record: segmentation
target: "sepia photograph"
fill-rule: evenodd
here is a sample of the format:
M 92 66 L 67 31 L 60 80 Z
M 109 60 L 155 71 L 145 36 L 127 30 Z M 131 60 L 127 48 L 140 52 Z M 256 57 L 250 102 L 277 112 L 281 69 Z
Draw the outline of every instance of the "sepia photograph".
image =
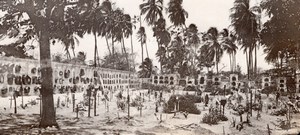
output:
M 300 0 L 0 0 L 0 135 L 296 135 L 300 134 Z

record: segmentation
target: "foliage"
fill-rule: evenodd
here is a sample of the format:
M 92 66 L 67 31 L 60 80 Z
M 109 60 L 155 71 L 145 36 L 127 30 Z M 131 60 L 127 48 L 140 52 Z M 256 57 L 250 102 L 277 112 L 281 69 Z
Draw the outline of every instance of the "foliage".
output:
M 250 7 L 250 0 L 235 0 L 234 2 L 234 6 L 231 10 L 231 16 L 230 14 L 231 21 L 231 25 L 233 26 L 235 34 L 236 34 L 237 41 L 241 44 L 243 49 L 246 54 L 247 67 L 248 77 L 252 76 L 253 72 L 253 65 L 254 67 L 253 60 L 253 49 L 256 52 L 257 43 L 259 38 L 259 30 L 260 16 L 261 10 L 258 6 Z
M 23 1 L 13 0 L 1 0 L 0 10 L 4 11 L 4 15 L 1 19 L 0 28 L 0 36 L 6 35 L 10 38 L 20 37 L 24 39 L 22 42 L 15 42 L 18 44 L 23 44 L 38 37 L 40 52 L 40 63 L 43 68 L 41 71 L 43 81 L 41 85 L 42 89 L 41 95 L 43 96 L 42 108 L 42 113 L 40 123 L 40 127 L 58 126 L 56 122 L 55 115 L 53 99 L 53 92 L 52 83 L 53 78 L 52 73 L 51 66 L 49 68 L 49 62 L 51 64 L 50 43 L 50 39 L 56 39 L 63 42 L 72 38 L 73 33 L 82 37 L 85 30 L 82 26 L 83 26 L 82 18 L 84 18 L 86 12 L 89 8 L 85 7 L 91 7 L 95 1 L 88 1 L 80 0 L 75 3 L 69 1 L 55 0 L 27 0 Z
M 159 85 L 149 84 L 150 89 L 156 91 L 160 91 L 171 92 L 171 89 L 168 87 L 164 85 Z
M 131 101 L 130 106 L 134 107 L 138 107 L 141 106 L 142 97 L 138 96 L 136 96 L 136 98 Z
M 154 25 L 155 22 L 160 18 L 162 18 L 163 14 L 162 15 L 163 5 L 163 0 L 144 0 L 145 2 L 141 4 L 140 5 L 141 15 L 146 15 L 145 18 L 145 19 L 149 25 Z
M 287 113 L 288 112 L 286 108 L 281 108 L 279 109 L 272 112 L 271 111 L 271 115 L 280 116 L 285 116 Z
M 63 55 L 61 53 L 57 53 L 52 55 L 52 60 L 55 62 L 62 62 L 63 59 Z
M 176 26 L 185 25 L 185 21 L 188 16 L 188 13 L 183 9 L 182 4 L 183 0 L 170 0 L 168 4 L 168 10 L 170 21 Z
M 128 55 L 129 54 L 124 54 L 117 52 L 116 51 L 114 55 L 109 55 L 109 54 L 103 57 L 105 58 L 101 61 L 101 65 L 100 66 L 104 68 L 108 68 L 120 70 L 128 70 L 128 64 L 126 58 Z M 131 67 L 131 71 L 133 71 L 133 67 Z M 132 63 L 131 61 L 130 63 Z
M 13 56 L 11 57 L 22 58 L 26 58 L 33 59 L 33 56 L 29 56 L 27 52 L 29 50 L 31 50 L 35 48 L 32 46 L 27 47 L 23 44 L 13 43 L 12 44 L 6 45 L 0 45 L 0 54 L 4 55 L 3 56 L 9 57 Z
M 154 73 L 153 68 L 153 64 L 151 59 L 150 58 L 146 58 L 143 62 L 142 65 L 139 66 L 140 70 L 139 72 L 138 70 L 138 74 L 139 78 L 150 78 L 153 73 Z
M 276 92 L 277 90 L 276 86 L 269 86 L 265 87 L 265 88 L 261 90 L 261 93 L 266 94 L 268 95 Z
M 265 59 L 271 62 L 275 62 L 279 59 L 286 59 L 290 63 L 294 63 L 296 62 L 294 58 L 296 57 L 296 53 L 299 48 L 297 48 L 297 44 L 299 44 L 299 37 L 300 31 L 298 27 L 300 23 L 298 19 L 295 19 L 300 17 L 300 10 L 298 7 L 300 3 L 299 1 L 292 1 L 270 0 L 263 0 L 261 4 L 262 8 L 270 18 L 268 21 L 264 23 L 263 28 L 261 32 L 261 37 L 262 43 L 266 49 L 264 50 L 267 55 Z M 291 67 L 295 68 L 296 63 L 294 65 Z
M 218 124 L 219 121 L 216 115 L 210 113 L 208 114 L 204 114 L 203 119 L 202 117 L 202 122 L 210 125 L 214 125 Z
M 166 106 L 165 105 L 164 112 L 169 113 L 173 111 L 174 110 L 174 106 L 176 103 L 177 105 L 179 100 L 179 112 L 180 111 L 185 112 L 185 111 L 189 113 L 196 114 L 200 114 L 200 111 L 195 104 L 197 100 L 196 96 L 190 95 L 172 95 L 169 99 Z M 178 96 L 178 100 L 176 99 Z
M 182 90 L 187 91 L 199 91 L 200 89 L 196 86 L 187 86 Z
M 210 108 L 210 110 L 209 114 L 205 114 L 202 119 L 202 122 L 207 124 L 212 125 L 218 124 L 219 121 L 227 121 L 228 119 L 225 115 L 221 114 L 217 108 Z

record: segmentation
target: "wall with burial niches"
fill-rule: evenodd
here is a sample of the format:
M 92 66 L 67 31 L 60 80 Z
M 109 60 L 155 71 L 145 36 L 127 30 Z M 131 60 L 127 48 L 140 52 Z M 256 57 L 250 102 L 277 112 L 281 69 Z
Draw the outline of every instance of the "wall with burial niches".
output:
M 138 80 L 135 74 L 125 71 L 116 70 L 97 67 L 92 67 L 84 65 L 70 64 L 52 62 L 53 74 L 53 81 L 54 93 L 79 92 L 85 90 L 89 84 L 93 84 L 97 88 L 103 88 L 109 90 L 124 89 L 129 88 L 134 88 L 138 86 Z M 13 95 L 14 91 L 20 91 L 21 87 L 23 88 L 23 95 L 40 95 L 41 73 L 40 64 L 38 60 L 23 59 L 6 57 L 0 57 L 0 97 L 4 97 Z

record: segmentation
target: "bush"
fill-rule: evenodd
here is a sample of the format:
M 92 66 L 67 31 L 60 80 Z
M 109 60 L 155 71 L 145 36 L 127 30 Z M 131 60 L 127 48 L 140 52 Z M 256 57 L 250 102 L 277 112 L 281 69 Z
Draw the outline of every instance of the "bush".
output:
M 220 113 L 219 114 L 219 109 L 215 108 L 210 108 L 210 110 L 209 114 L 205 114 L 203 118 L 202 117 L 202 122 L 210 125 L 216 124 L 220 121 L 227 121 L 228 119 L 226 116 Z
M 141 87 L 142 89 L 146 89 L 151 88 L 153 84 L 147 83 L 142 83 Z
M 282 108 L 280 109 L 275 111 L 271 113 L 271 115 L 280 116 L 285 116 L 287 113 L 287 109 L 286 108 Z
M 183 89 L 185 91 L 199 91 L 200 89 L 195 86 L 188 86 Z
M 186 100 L 190 100 L 194 103 L 201 103 L 202 101 L 202 97 L 201 96 L 191 95 L 186 95 L 184 96 L 188 99 Z
M 149 84 L 149 88 L 152 90 L 157 91 L 162 91 L 160 90 L 167 92 L 171 92 L 171 88 L 168 87 L 164 85 L 157 85 Z
M 203 118 L 202 117 L 202 122 L 207 124 L 212 125 L 218 124 L 218 120 L 219 121 L 217 117 L 215 117 L 217 116 L 211 113 L 208 114 L 205 114 Z
M 223 114 L 219 114 L 218 113 L 217 118 L 222 121 L 227 121 L 229 119 L 224 115 Z
M 179 111 L 186 112 L 194 114 L 198 114 L 202 113 L 200 111 L 195 104 L 197 102 L 202 99 L 199 97 L 192 95 L 172 95 L 168 101 L 166 106 L 164 108 L 164 112 L 169 113 L 170 113 L 174 110 L 175 104 L 178 105 L 178 101 L 177 101 L 176 97 L 178 97 L 179 103 Z
M 273 93 L 278 89 L 274 86 L 269 86 L 265 87 L 265 88 L 261 90 L 261 93 L 268 95 Z
M 131 100 L 130 106 L 135 107 L 141 106 L 140 105 L 140 103 L 142 99 L 140 96 L 137 96 L 132 102 Z

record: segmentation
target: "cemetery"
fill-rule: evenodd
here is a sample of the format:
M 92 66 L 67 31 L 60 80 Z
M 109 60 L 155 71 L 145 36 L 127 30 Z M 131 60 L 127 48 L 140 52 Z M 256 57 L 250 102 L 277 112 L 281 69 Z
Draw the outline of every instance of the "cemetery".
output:
M 142 0 L 0 0 L 0 135 L 142 135 L 293 135 L 300 134 L 300 1 L 296 0 Z

